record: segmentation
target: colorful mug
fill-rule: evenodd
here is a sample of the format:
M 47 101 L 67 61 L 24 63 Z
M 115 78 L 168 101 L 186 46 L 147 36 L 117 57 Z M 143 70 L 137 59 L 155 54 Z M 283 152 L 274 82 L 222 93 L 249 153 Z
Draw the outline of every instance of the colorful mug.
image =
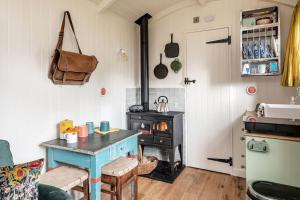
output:
M 80 138 L 84 137 L 87 137 L 88 135 L 88 127 L 85 125 L 83 125 L 79 127 L 79 132 L 78 137 L 82 137 Z
M 86 126 L 88 127 L 88 132 L 89 134 L 93 134 L 94 132 L 94 123 L 92 122 L 86 122 Z
M 66 133 L 65 136 L 66 141 L 67 139 L 67 143 L 76 143 L 78 141 L 77 134 L 78 133 Z
M 100 123 L 100 131 L 103 132 L 109 131 L 110 129 L 109 121 L 103 121 L 101 122 Z

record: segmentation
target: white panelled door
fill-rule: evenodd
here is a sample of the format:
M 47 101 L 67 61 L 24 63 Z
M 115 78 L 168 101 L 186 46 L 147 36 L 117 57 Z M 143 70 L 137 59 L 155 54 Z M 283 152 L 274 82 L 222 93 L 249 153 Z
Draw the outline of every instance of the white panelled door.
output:
M 228 28 L 217 29 L 205 31 L 189 33 L 187 35 L 187 78 L 197 81 L 187 86 L 187 145 L 187 165 L 192 167 L 231 174 L 232 167 L 227 163 L 209 160 L 207 158 L 222 159 L 229 159 L 232 155 L 232 130 L 230 118 L 230 80 L 229 51 L 230 45 L 227 43 L 219 43 L 207 44 L 206 42 L 228 38 L 229 32 Z

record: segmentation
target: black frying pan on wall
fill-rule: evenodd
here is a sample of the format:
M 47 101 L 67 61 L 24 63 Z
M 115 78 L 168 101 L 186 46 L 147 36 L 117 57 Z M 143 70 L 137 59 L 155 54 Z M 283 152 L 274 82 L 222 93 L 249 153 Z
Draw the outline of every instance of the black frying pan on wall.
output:
M 163 79 L 166 78 L 167 74 L 168 76 L 168 70 L 167 66 L 162 63 L 162 54 L 160 54 L 160 64 L 157 65 L 154 69 L 154 73 L 155 77 L 159 79 Z
M 171 34 L 171 42 L 167 44 L 166 43 L 165 50 L 165 54 L 167 58 L 173 58 L 178 57 L 179 53 L 179 47 L 178 43 L 174 43 L 173 40 L 173 34 Z

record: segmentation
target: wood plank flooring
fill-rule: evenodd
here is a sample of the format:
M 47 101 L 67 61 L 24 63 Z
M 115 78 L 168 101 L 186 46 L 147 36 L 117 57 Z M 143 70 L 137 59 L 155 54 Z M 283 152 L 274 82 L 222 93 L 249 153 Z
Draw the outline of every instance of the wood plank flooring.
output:
M 245 188 L 246 186 L 245 179 L 222 174 L 198 169 L 190 168 L 186 168 L 176 180 L 173 184 L 170 184 L 141 177 L 139 177 L 138 191 L 139 193 L 139 200 L 245 200 Z M 128 200 L 130 199 L 130 187 L 128 186 L 123 189 L 123 199 Z M 108 200 L 111 198 L 107 195 L 102 193 L 102 199 Z

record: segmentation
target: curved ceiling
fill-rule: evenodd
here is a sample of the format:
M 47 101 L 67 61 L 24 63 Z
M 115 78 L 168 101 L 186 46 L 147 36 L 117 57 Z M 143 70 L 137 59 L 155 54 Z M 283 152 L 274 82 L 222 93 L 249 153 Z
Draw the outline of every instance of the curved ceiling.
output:
M 117 14 L 131 21 L 134 21 L 146 13 L 148 13 L 156 18 L 160 18 L 170 13 L 179 9 L 193 5 L 198 4 L 202 6 L 212 1 L 218 1 L 216 0 L 90 0 L 97 4 L 99 13 L 107 9 L 111 10 Z M 279 3 L 290 6 L 294 6 L 298 0 L 261 0 L 264 1 L 271 1 Z
M 181 2 L 191 1 L 196 2 L 198 1 L 196 0 L 90 0 L 98 4 L 99 8 L 98 10 L 101 11 L 109 8 L 111 10 L 117 14 L 128 19 L 129 20 L 133 21 L 135 20 L 146 13 L 148 13 L 153 16 L 154 16 L 159 13 L 166 9 L 175 5 Z
M 176 4 L 181 1 L 185 1 L 183 0 L 117 0 L 111 7 L 111 9 L 119 15 L 126 14 L 126 16 L 124 16 L 134 20 L 146 13 L 148 13 L 153 16 L 165 9 L 171 6 Z

